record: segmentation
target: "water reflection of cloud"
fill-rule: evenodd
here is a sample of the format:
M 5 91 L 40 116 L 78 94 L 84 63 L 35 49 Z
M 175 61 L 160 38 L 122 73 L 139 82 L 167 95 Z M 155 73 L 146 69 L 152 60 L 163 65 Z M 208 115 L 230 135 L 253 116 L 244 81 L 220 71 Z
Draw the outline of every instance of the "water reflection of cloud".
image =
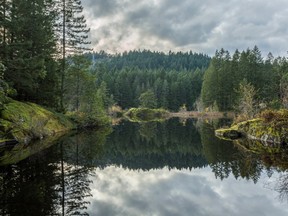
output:
M 125 216 L 134 215 L 155 215 L 159 216 L 180 215 L 212 215 L 216 216 L 231 215 L 235 216 L 250 215 L 257 216 L 270 215 L 285 216 L 288 212 L 286 204 L 280 203 L 275 198 L 278 194 L 262 186 L 265 180 L 260 180 L 257 185 L 252 182 L 241 179 L 236 181 L 233 177 L 223 180 L 215 179 L 214 175 L 209 168 L 200 170 L 196 169 L 191 171 L 185 170 L 171 170 L 165 169 L 146 172 L 142 171 L 133 171 L 115 167 L 108 167 L 103 170 L 96 170 L 97 175 L 93 179 L 91 205 L 88 210 L 91 215 L 121 215 Z

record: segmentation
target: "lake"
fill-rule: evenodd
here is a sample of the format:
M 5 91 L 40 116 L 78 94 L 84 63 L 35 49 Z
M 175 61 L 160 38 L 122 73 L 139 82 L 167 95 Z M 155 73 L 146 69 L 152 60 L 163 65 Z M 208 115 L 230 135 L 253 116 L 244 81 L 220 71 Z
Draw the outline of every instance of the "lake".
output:
M 164 122 L 134 123 L 124 121 L 110 129 L 104 129 L 96 131 L 88 131 L 63 137 L 55 144 L 14 164 L 0 166 L 0 215 L 94 215 L 107 216 L 118 215 L 122 216 L 147 215 L 160 216 L 191 215 L 200 216 L 205 215 L 262 216 L 267 215 L 284 216 L 288 215 L 288 175 L 284 166 L 279 162 L 276 166 L 269 155 L 261 157 L 244 151 L 238 146 L 229 141 L 220 140 L 214 136 L 214 129 L 230 123 L 225 120 L 200 120 L 192 119 L 184 120 L 174 118 Z M 8 152 L 1 150 L 1 157 Z

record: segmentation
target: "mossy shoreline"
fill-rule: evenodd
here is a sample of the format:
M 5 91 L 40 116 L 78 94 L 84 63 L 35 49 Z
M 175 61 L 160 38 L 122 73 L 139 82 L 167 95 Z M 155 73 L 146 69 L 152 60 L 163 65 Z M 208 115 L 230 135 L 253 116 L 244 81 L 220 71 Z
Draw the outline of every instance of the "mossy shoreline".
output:
M 156 109 L 140 107 L 138 108 L 131 108 L 127 111 L 123 113 L 123 116 L 130 121 L 135 122 L 159 121 L 162 121 L 171 118 L 178 118 L 185 119 L 194 118 L 211 119 L 226 118 L 231 119 L 235 116 L 233 112 L 207 112 L 187 111 L 171 112 L 162 108 L 158 108 Z
M 50 111 L 36 104 L 27 102 L 22 102 L 16 101 L 11 99 L 4 105 L 1 111 L 0 120 L 0 143 L 4 144 L 16 142 L 27 144 L 33 140 L 41 140 L 47 137 L 53 136 L 58 133 L 66 132 L 76 128 L 76 124 L 69 119 L 65 115 Z
M 288 110 L 270 111 L 270 110 L 264 112 L 258 116 L 258 118 L 253 119 L 241 122 L 233 125 L 229 128 L 219 129 L 214 132 L 216 136 L 222 139 L 235 140 L 239 143 L 245 147 L 249 149 L 253 149 L 253 151 L 257 151 L 257 149 L 260 151 L 271 148 L 287 147 L 288 143 Z M 257 141 L 257 145 L 245 145 L 245 143 L 249 143 L 249 140 Z M 241 142 L 241 138 L 246 138 L 248 141 L 243 142 L 243 139 Z
M 124 117 L 126 117 L 129 121 L 136 122 L 143 122 L 156 121 L 160 121 L 164 120 L 169 117 L 169 113 L 167 110 L 161 109 L 142 108 L 130 108 L 125 114 L 124 112 Z

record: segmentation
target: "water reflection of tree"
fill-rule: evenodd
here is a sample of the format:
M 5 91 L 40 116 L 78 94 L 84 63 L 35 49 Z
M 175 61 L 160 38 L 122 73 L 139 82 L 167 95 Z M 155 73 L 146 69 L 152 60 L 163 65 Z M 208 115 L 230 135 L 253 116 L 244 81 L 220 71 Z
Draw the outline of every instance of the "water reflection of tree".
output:
M 288 201 L 288 174 L 287 172 L 285 173 L 280 175 L 280 176 L 277 181 L 276 187 L 275 188 L 278 193 L 279 191 L 279 199 L 282 201 Z
M 95 131 L 92 133 L 87 131 L 86 133 L 80 133 L 67 139 L 60 145 L 61 159 L 61 185 L 62 195 L 61 199 L 62 209 L 62 215 L 89 215 L 86 211 L 87 207 L 90 203 L 87 198 L 92 196 L 90 186 L 92 182 L 89 178 L 90 175 L 93 175 L 94 166 L 93 165 L 93 160 L 97 158 L 101 154 L 103 145 L 105 142 L 105 138 L 108 133 L 110 133 L 110 129 L 104 131 L 102 130 Z
M 200 133 L 203 147 L 203 152 L 209 164 L 215 174 L 215 176 L 223 180 L 232 174 L 236 179 L 241 178 L 251 180 L 256 183 L 259 179 L 264 170 L 268 177 L 272 177 L 273 172 L 281 172 L 280 177 L 276 179 L 276 186 L 268 186 L 275 190 L 280 193 L 279 194 L 280 201 L 288 201 L 288 172 L 287 174 L 288 166 L 288 150 L 277 153 L 262 153 L 261 156 L 241 149 L 239 151 L 239 146 L 235 145 L 231 142 L 218 139 L 213 135 L 216 128 L 219 128 L 218 122 L 212 121 L 204 122 L 206 121 L 197 121 L 197 127 Z
M 75 157 L 76 161 L 75 164 L 68 164 L 61 160 L 61 185 L 62 195 L 61 199 L 62 209 L 62 215 L 89 215 L 85 211 L 89 202 L 85 200 L 87 197 L 92 196 L 90 192 L 91 190 L 89 186 L 91 182 L 88 177 L 91 171 L 88 167 L 80 166 L 79 163 L 78 139 L 76 137 L 76 149 L 72 149 L 72 151 L 75 150 Z
M 94 162 L 100 167 L 112 164 L 111 163 L 131 169 L 138 169 L 147 170 L 166 167 L 179 169 L 186 168 L 191 169 L 197 167 L 204 167 L 207 163 L 202 154 L 202 147 L 199 134 L 196 130 L 194 123 L 195 120 L 188 120 L 185 126 L 177 119 L 172 119 L 167 122 L 153 122 L 137 124 L 133 123 L 125 122 L 115 128 L 108 140 L 103 149 L 103 157 Z
M 214 130 L 218 127 L 219 121 L 215 123 L 214 121 L 210 122 L 198 121 L 198 128 L 201 135 L 201 139 L 203 147 L 203 152 L 212 170 L 215 174 L 215 176 L 221 179 L 227 178 L 232 173 L 236 179 L 240 177 L 253 180 L 255 183 L 259 180 L 261 173 L 263 169 L 263 165 L 259 159 L 256 155 L 241 151 L 229 141 L 224 141 L 219 139 L 214 136 Z
M 272 186 L 268 184 L 269 188 L 275 189 L 278 193 L 279 191 L 279 199 L 284 202 L 284 201 L 288 202 L 288 153 L 287 148 L 286 150 L 276 153 L 267 153 L 262 155 L 261 158 L 267 168 L 270 172 L 270 176 L 272 176 L 273 171 L 280 172 L 279 176 L 276 180 L 276 184 L 271 187 Z
M 72 145 L 76 145 L 76 149 L 72 148 L 75 147 L 71 145 L 72 149 L 68 150 L 73 152 L 75 149 L 75 154 L 73 159 L 76 159 L 76 163 L 72 165 L 72 164 L 65 163 L 64 158 L 64 152 L 63 143 L 60 144 L 61 152 L 61 170 L 60 174 L 61 178 L 61 186 L 59 187 L 61 191 L 61 205 L 62 215 L 89 215 L 83 210 L 87 209 L 88 202 L 84 200 L 86 197 L 91 196 L 89 186 L 90 181 L 87 179 L 87 175 L 88 171 L 85 167 L 83 168 L 78 165 L 78 153 L 79 155 L 78 146 L 78 139 L 76 138 L 77 142 Z
M 144 123 L 140 124 L 140 128 L 139 131 L 140 135 L 149 141 L 154 138 L 155 138 L 156 134 L 157 124 L 156 122 L 147 122 L 149 123 Z
M 16 164 L 0 167 L 0 215 L 21 215 L 26 216 L 55 215 L 88 215 L 85 210 L 88 204 L 87 197 L 91 196 L 89 184 L 91 183 L 89 177 L 92 168 L 93 160 L 98 157 L 105 142 L 105 138 L 108 132 L 99 131 L 88 138 L 83 134 L 77 136 L 73 136 L 59 144 L 51 147 Z
M 1 167 L 0 176 L 1 186 L 0 190 L 1 204 L 0 211 L 2 215 L 53 215 L 57 210 L 57 202 L 60 196 L 54 186 L 58 184 L 59 178 L 54 174 L 58 167 L 53 161 L 55 160 L 55 155 L 51 155 L 48 158 L 45 154 L 41 153 L 18 163 L 19 164 Z

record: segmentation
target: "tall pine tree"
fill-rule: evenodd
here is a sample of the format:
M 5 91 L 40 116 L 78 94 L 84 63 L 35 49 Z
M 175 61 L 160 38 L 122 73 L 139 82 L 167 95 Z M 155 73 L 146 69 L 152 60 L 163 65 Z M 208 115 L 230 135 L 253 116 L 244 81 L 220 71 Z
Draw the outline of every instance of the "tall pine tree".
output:
M 70 55 L 77 54 L 82 54 L 84 50 L 89 50 L 86 45 L 91 44 L 88 40 L 88 33 L 91 29 L 87 28 L 85 17 L 82 15 L 83 9 L 81 4 L 81 0 L 64 0 L 57 2 L 60 9 L 58 24 L 58 31 L 60 31 L 59 38 L 62 43 L 62 59 L 61 82 L 61 90 L 60 105 L 63 110 L 64 106 L 63 101 L 64 91 L 66 63 L 66 57 Z
M 0 57 L 7 68 L 5 72 L 4 77 L 18 92 L 17 98 L 21 100 L 35 100 L 35 93 L 40 91 L 39 82 L 46 77 L 46 60 L 50 58 L 55 51 L 55 44 L 54 35 L 52 27 L 52 20 L 50 14 L 48 13 L 51 2 L 51 0 L 10 0 L 5 0 L 1 5 L 1 46 Z

